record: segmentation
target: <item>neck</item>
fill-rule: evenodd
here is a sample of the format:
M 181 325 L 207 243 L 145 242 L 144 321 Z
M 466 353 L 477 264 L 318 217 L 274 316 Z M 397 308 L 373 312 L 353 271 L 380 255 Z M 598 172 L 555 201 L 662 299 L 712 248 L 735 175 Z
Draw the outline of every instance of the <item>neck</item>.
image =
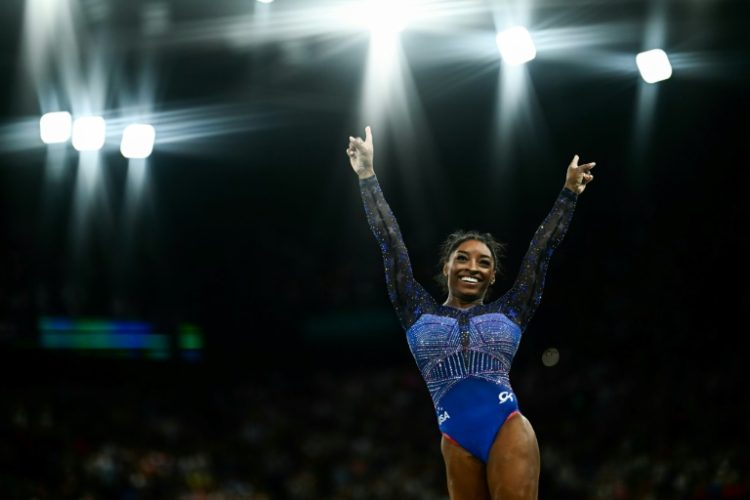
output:
M 450 291 L 448 297 L 443 305 L 461 309 L 467 309 L 479 305 L 483 304 L 483 296 L 475 297 L 468 297 L 454 296 Z

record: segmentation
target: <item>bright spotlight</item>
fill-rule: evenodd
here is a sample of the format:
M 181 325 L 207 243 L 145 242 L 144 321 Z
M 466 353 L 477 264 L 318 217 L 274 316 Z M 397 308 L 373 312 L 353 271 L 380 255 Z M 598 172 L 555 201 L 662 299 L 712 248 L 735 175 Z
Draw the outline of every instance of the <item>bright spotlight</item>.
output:
M 256 0 L 260 3 L 269 4 L 273 2 L 275 0 Z
M 370 0 L 367 4 L 365 15 L 368 20 L 371 33 L 375 35 L 393 35 L 402 32 L 408 24 L 412 16 L 411 8 L 408 2 L 393 0 Z
M 502 57 L 505 62 L 510 65 L 519 65 L 534 59 L 536 55 L 536 49 L 529 33 L 524 27 L 516 26 L 505 30 L 497 35 L 496 39 L 499 50 Z
M 155 139 L 155 130 L 153 126 L 144 124 L 132 124 L 125 128 L 122 139 L 120 149 L 123 156 L 132 159 L 139 159 L 146 158 L 152 153 Z
M 79 151 L 95 151 L 100 149 L 104 146 L 106 131 L 106 123 L 102 117 L 94 116 L 77 118 L 73 124 L 72 141 L 74 148 Z
M 46 144 L 63 143 L 69 140 L 71 136 L 72 120 L 70 113 L 66 112 L 54 112 L 47 113 L 40 118 L 40 136 L 42 141 Z
M 636 57 L 636 63 L 643 79 L 648 83 L 655 83 L 670 78 L 672 74 L 672 68 L 666 53 L 661 48 L 639 53 Z

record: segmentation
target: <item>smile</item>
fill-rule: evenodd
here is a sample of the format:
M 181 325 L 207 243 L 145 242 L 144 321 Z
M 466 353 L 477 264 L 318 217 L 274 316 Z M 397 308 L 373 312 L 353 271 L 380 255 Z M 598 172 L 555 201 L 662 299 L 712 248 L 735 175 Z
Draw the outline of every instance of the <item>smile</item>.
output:
M 460 281 L 473 284 L 478 284 L 479 282 L 479 280 L 478 279 L 473 277 L 464 276 L 459 278 L 461 280 Z

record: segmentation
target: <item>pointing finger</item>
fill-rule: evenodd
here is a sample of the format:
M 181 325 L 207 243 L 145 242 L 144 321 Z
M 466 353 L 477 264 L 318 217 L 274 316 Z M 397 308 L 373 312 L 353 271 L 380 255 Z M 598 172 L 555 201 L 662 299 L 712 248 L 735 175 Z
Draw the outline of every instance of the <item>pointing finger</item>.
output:
M 373 140 L 371 129 L 371 127 L 370 126 L 366 126 L 365 130 L 366 136 L 365 141 L 368 145 L 372 144 Z

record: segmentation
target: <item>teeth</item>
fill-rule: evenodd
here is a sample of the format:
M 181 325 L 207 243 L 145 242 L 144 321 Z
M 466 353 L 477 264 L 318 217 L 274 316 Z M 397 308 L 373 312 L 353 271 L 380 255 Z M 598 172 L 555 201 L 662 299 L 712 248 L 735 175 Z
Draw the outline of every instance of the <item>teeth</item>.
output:
M 470 277 L 461 277 L 460 279 L 463 281 L 473 283 L 478 283 L 478 281 L 476 278 Z

